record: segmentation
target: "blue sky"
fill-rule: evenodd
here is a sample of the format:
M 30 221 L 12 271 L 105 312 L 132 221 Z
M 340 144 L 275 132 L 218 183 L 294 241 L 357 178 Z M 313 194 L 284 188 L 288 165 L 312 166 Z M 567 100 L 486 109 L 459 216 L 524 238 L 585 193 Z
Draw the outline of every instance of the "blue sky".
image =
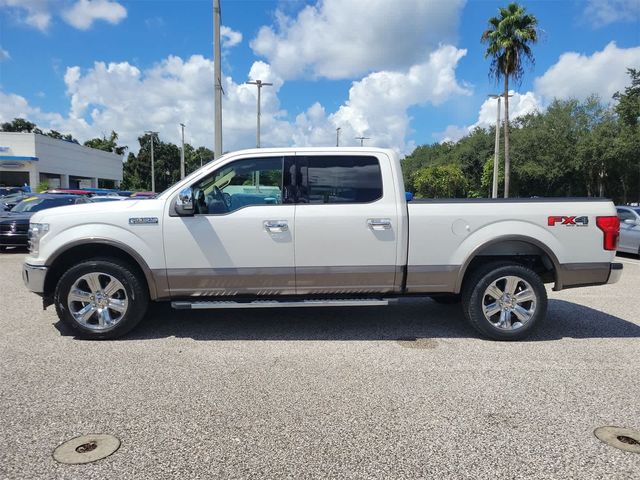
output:
M 499 89 L 487 76 L 489 65 L 479 38 L 487 20 L 504 2 L 477 0 L 317 1 L 222 1 L 222 23 L 227 33 L 222 62 L 225 89 L 223 131 L 226 150 L 255 145 L 255 88 L 243 83 L 251 77 L 274 82 L 274 87 L 263 89 L 263 145 L 332 145 L 338 125 L 342 130 L 342 144 L 355 144 L 355 135 L 371 137 L 370 143 L 408 153 L 417 145 L 458 138 L 474 126 L 487 126 L 495 116 L 495 106 L 485 95 Z M 136 137 L 145 129 L 159 130 L 162 137 L 177 142 L 179 122 L 187 123 L 187 141 L 211 146 L 213 137 L 212 106 L 212 6 L 210 1 L 0 0 L 0 121 L 21 115 L 45 127 L 73 133 L 80 141 L 115 129 L 135 152 Z M 554 96 L 583 98 L 594 92 L 607 99 L 626 84 L 625 67 L 640 67 L 640 0 L 582 0 L 530 1 L 520 2 L 539 19 L 542 40 L 534 48 L 536 63 L 528 70 L 521 85 L 514 86 L 513 115 L 543 108 Z

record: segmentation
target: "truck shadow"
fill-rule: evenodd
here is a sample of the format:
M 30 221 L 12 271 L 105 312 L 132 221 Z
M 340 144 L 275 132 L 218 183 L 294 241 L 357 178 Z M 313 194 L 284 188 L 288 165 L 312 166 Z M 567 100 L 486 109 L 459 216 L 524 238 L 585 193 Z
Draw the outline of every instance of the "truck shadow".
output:
M 427 299 L 405 299 L 395 306 L 385 307 L 299 308 L 191 311 L 174 310 L 167 304 L 155 304 L 141 324 L 122 340 L 140 340 L 172 337 L 219 341 L 235 340 L 280 341 L 304 340 L 309 341 L 387 341 L 446 338 L 479 338 L 479 334 L 466 323 L 459 305 L 441 305 Z M 566 338 L 640 338 L 640 326 L 630 321 L 584 306 L 561 300 L 550 300 L 547 319 L 531 335 L 526 341 L 548 341 Z

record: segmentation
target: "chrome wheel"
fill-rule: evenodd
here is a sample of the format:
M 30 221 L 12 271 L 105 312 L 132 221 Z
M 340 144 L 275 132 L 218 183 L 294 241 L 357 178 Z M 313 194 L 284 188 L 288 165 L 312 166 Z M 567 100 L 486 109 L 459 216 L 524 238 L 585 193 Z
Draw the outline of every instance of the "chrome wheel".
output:
M 79 277 L 73 284 L 69 291 L 67 304 L 70 312 L 74 319 L 81 325 L 92 330 L 99 331 L 109 329 L 116 325 L 126 314 L 128 307 L 128 299 L 125 287 L 119 280 L 109 274 L 98 272 L 92 272 Z
M 536 310 L 537 298 L 532 286 L 525 280 L 517 276 L 503 276 L 492 282 L 486 289 L 483 295 L 482 308 L 485 318 L 494 326 L 500 329 L 509 331 L 521 328 L 529 322 L 534 315 Z

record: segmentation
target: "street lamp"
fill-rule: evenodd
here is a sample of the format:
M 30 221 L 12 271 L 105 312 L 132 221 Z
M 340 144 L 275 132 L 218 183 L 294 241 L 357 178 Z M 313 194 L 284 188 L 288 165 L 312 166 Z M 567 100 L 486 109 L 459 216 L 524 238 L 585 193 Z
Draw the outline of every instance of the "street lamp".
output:
M 151 189 L 154 194 L 155 192 L 155 177 L 154 154 L 154 135 L 158 135 L 158 132 L 154 131 L 145 131 L 145 135 L 146 134 L 150 135 L 151 145 L 150 151 L 151 155 Z
M 360 146 L 363 147 L 363 141 L 371 138 L 369 137 L 359 136 L 361 137 L 355 137 L 355 139 L 360 140 Z
M 256 143 L 258 148 L 260 148 L 260 133 L 261 111 L 261 88 L 264 86 L 271 86 L 274 84 L 272 83 L 263 82 L 259 79 L 254 81 L 247 81 L 246 84 L 256 85 L 258 90 L 257 99 L 257 139 Z
M 182 132 L 181 147 L 180 168 L 180 177 L 182 180 L 185 176 L 185 156 L 184 135 L 184 131 L 185 125 L 182 123 L 180 123 L 181 128 Z

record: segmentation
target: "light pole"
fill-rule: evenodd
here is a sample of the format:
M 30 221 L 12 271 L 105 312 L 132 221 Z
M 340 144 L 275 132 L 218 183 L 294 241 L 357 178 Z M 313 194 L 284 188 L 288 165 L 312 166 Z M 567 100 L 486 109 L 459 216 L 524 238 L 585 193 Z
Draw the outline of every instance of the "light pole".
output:
M 145 131 L 146 134 L 150 135 L 151 145 L 150 151 L 151 157 L 151 190 L 154 194 L 155 192 L 155 177 L 154 154 L 154 135 L 158 135 L 158 132 L 154 131 Z
M 493 99 L 497 99 L 497 109 L 496 132 L 495 136 L 494 157 L 493 173 L 492 192 L 492 198 L 498 198 L 498 189 L 499 167 L 499 152 L 500 130 L 500 125 L 501 103 L 502 95 L 496 94 L 491 94 L 487 96 Z M 513 94 L 509 94 L 509 97 L 513 96 Z
M 214 129 L 215 133 L 214 152 L 214 158 L 216 159 L 222 155 L 222 107 L 221 103 L 222 99 L 221 68 L 220 24 L 220 18 L 221 14 L 220 7 L 220 0 L 213 0 L 214 26 Z
M 257 139 L 256 143 L 258 148 L 260 148 L 260 133 L 261 111 L 261 88 L 264 86 L 271 86 L 274 84 L 272 83 L 263 82 L 259 79 L 254 81 L 247 81 L 246 84 L 256 85 L 258 90 L 257 97 Z
M 181 128 L 182 132 L 181 139 L 181 148 L 180 169 L 180 177 L 182 180 L 185 176 L 185 156 L 184 135 L 184 131 L 185 125 L 182 123 L 180 123 Z
M 341 127 L 337 127 L 336 130 L 336 147 L 339 147 L 339 142 Z
M 358 140 L 360 140 L 360 146 L 363 147 L 363 141 L 371 138 L 369 137 L 359 136 L 361 137 L 354 137 Z

